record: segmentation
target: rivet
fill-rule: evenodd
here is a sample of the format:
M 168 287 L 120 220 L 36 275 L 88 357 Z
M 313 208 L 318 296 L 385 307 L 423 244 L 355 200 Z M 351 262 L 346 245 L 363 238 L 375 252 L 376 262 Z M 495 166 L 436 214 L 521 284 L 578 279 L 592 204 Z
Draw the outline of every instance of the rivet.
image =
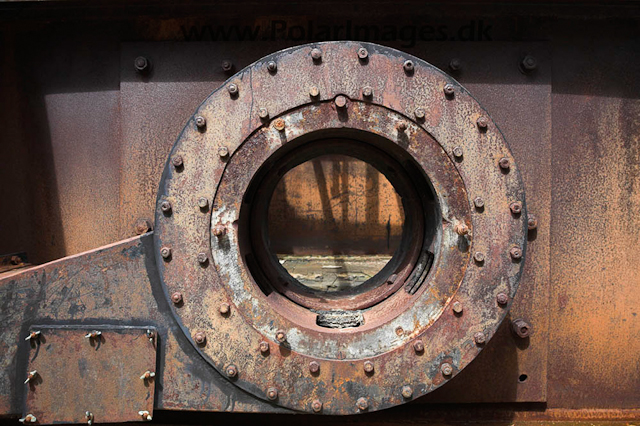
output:
M 183 297 L 181 293 L 179 292 L 175 292 L 171 295 L 171 299 L 174 304 L 179 304 L 183 301 Z
M 24 418 L 20 418 L 19 421 L 19 422 L 24 423 L 35 423 L 37 420 L 36 416 L 35 416 L 32 414 L 27 414 Z
M 370 374 L 374 372 L 375 368 L 373 363 L 369 361 L 365 361 L 363 365 L 364 372 Z
M 231 364 L 226 369 L 226 375 L 231 378 L 236 377 L 238 372 L 237 368 L 235 365 Z
M 474 334 L 474 339 L 475 343 L 479 345 L 483 345 L 486 341 L 486 337 L 484 333 L 482 332 L 478 332 Z
M 267 109 L 263 107 L 259 109 L 258 114 L 261 119 L 265 119 L 269 117 L 269 113 Z
M 469 229 L 467 225 L 461 222 L 460 222 L 456 224 L 454 229 L 457 234 L 461 236 L 467 235 L 469 233 Z
M 149 71 L 150 66 L 149 61 L 146 57 L 142 56 L 139 56 L 135 58 L 134 63 L 134 67 L 137 72 L 141 74 L 143 74 Z
M 286 334 L 284 330 L 277 330 L 276 333 L 276 341 L 282 343 L 286 341 Z
M 275 73 L 277 70 L 277 63 L 274 61 L 269 61 L 267 64 L 267 70 L 271 73 Z
M 203 209 L 207 208 L 209 203 L 207 198 L 203 197 L 199 197 L 197 201 L 198 207 L 202 209 Z
M 24 380 L 24 384 L 26 384 L 28 383 L 35 378 L 37 374 L 37 370 L 34 370 L 29 372 L 25 381 Z
M 365 86 L 362 91 L 363 97 L 367 98 L 371 98 L 373 94 L 373 91 L 371 87 L 367 86 Z
M 460 59 L 456 58 L 452 58 L 454 59 L 451 59 L 448 66 L 451 71 L 459 71 L 461 68 L 461 63 Z
M 449 97 L 451 97 L 454 95 L 455 91 L 455 89 L 453 85 L 449 83 L 447 83 L 443 88 L 444 94 Z
M 230 73 L 232 72 L 234 67 L 233 63 L 229 60 L 223 60 L 221 64 L 222 70 L 226 73 Z
M 419 120 L 421 120 L 425 118 L 425 112 L 423 109 L 419 108 L 417 108 L 414 112 L 415 117 Z
M 283 131 L 285 128 L 285 123 L 284 119 L 280 118 L 279 118 L 274 121 L 274 128 L 279 131 Z
M 451 376 L 451 375 L 453 372 L 453 368 L 451 365 L 451 364 L 444 362 L 441 366 L 441 371 L 444 376 Z
M 171 203 L 168 201 L 166 200 L 161 202 L 161 206 L 160 207 L 163 212 L 167 213 L 171 211 L 172 207 Z
M 314 86 L 309 89 L 309 95 L 313 98 L 315 98 L 319 96 L 319 89 L 315 86 Z
M 198 128 L 201 129 L 205 128 L 206 124 L 206 120 L 204 117 L 200 116 L 196 116 L 195 119 L 195 123 Z
M 476 197 L 474 200 L 474 204 L 477 209 L 483 209 L 484 207 L 484 200 L 480 197 Z
M 230 310 L 230 305 L 227 303 L 221 303 L 219 310 L 220 314 L 225 315 L 229 314 Z
M 534 230 L 536 229 L 538 224 L 537 219 L 533 214 L 529 213 L 528 216 L 528 220 L 527 222 L 528 226 L 528 230 Z
M 172 157 L 172 163 L 175 168 L 179 168 L 183 166 L 183 159 L 181 155 L 176 155 Z
M 478 263 L 483 263 L 485 259 L 484 253 L 478 251 L 474 253 L 474 260 Z
M 411 398 L 413 394 L 413 390 L 411 386 L 406 385 L 402 387 L 402 392 L 401 390 L 402 396 L 406 399 L 407 399 Z
M 521 62 L 521 69 L 526 72 L 534 71 L 537 67 L 537 62 L 536 58 L 530 55 L 526 55 Z
M 170 248 L 165 246 L 166 247 L 162 247 L 160 251 L 161 256 L 165 259 L 168 259 L 171 255 L 171 250 Z
M 463 306 L 461 302 L 457 301 L 453 303 L 452 308 L 453 312 L 456 314 L 461 314 L 463 311 Z
M 322 402 L 321 401 L 316 399 L 317 400 L 313 400 L 311 406 L 313 411 L 317 413 L 321 411 L 323 406 Z
M 259 345 L 259 349 L 262 354 L 266 354 L 270 351 L 270 347 L 268 342 L 265 341 L 261 341 Z
M 508 302 L 509 298 L 507 295 L 507 294 L 500 292 L 496 297 L 497 303 L 500 305 L 506 305 Z
M 416 340 L 413 344 L 414 351 L 417 353 L 420 353 L 424 351 L 424 343 L 421 341 L 423 340 Z
M 208 257 L 206 253 L 204 252 L 199 252 L 197 255 L 197 259 L 198 263 L 203 264 L 207 263 L 208 259 Z
M 219 157 L 224 158 L 228 157 L 229 153 L 229 151 L 227 147 L 223 146 L 218 149 L 218 153 Z
M 149 411 L 145 410 L 142 410 L 138 412 L 138 416 L 139 414 L 141 416 L 143 420 L 147 421 L 151 421 L 152 420 L 152 416 L 150 415 Z
M 31 331 L 29 335 L 24 339 L 27 340 L 34 340 L 39 339 L 39 337 L 41 333 L 41 331 Z
M 194 336 L 194 339 L 197 344 L 201 345 L 205 344 L 206 340 L 206 336 L 205 332 L 199 331 L 200 332 L 196 332 Z
M 508 158 L 504 157 L 499 160 L 499 166 L 501 169 L 506 171 L 510 169 L 510 161 Z
M 237 95 L 239 90 L 237 85 L 233 83 L 231 83 L 227 88 L 228 91 L 231 96 L 233 96 Z
M 311 56 L 314 61 L 320 61 L 322 57 L 322 51 L 318 48 L 313 48 L 311 51 Z
M 522 203 L 518 201 L 510 203 L 509 207 L 511 211 L 514 215 L 519 215 L 522 211 Z
M 152 372 L 148 370 L 144 372 L 140 377 L 141 380 L 148 380 L 155 377 L 155 372 Z
M 226 233 L 226 228 L 224 225 L 218 224 L 213 228 L 213 232 L 216 237 L 221 237 L 225 235 Z
M 278 389 L 274 387 L 269 387 L 267 390 L 266 395 L 269 400 L 276 400 L 278 397 Z
M 531 332 L 531 327 L 523 318 L 519 318 L 512 321 L 512 330 L 518 337 L 522 338 L 526 338 L 530 336 Z
M 458 158 L 458 159 L 463 157 L 463 153 L 462 148 L 458 147 L 454 147 L 452 152 L 454 156 L 454 157 Z
M 362 397 L 359 397 L 356 403 L 357 408 L 363 411 L 368 409 L 368 402 L 366 398 Z
M 366 48 L 362 47 L 360 49 L 359 47 L 357 54 L 359 59 L 364 60 L 368 58 L 368 52 Z
M 408 74 L 412 74 L 414 71 L 414 65 L 413 61 L 409 60 L 406 60 L 403 65 L 403 67 L 404 71 Z
M 512 247 L 514 248 L 511 248 L 509 253 L 510 253 L 511 258 L 515 260 L 521 259 L 522 255 L 522 253 L 521 249 L 517 247 Z
M 347 101 L 346 97 L 342 95 L 338 95 L 335 99 L 335 101 L 334 101 L 337 108 L 343 108 L 347 105 Z
M 480 116 L 477 120 L 477 126 L 481 129 L 486 129 L 488 126 L 488 121 L 486 117 L 484 116 Z
M 399 132 L 403 132 L 407 130 L 407 123 L 403 121 L 401 121 L 397 123 L 396 128 Z
M 315 361 L 311 361 L 309 364 L 309 371 L 314 374 L 319 372 L 320 367 L 319 363 Z
M 136 235 L 140 235 L 144 234 L 148 232 L 152 229 L 152 226 L 149 220 L 145 219 L 139 219 L 136 223 L 135 227 Z

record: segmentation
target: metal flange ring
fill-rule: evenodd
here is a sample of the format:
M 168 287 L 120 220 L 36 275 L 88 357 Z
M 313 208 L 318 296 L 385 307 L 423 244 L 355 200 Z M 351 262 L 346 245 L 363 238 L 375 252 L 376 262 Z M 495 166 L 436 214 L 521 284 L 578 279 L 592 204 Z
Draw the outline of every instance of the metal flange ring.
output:
M 488 115 L 463 87 L 431 65 L 401 52 L 369 43 L 329 42 L 286 49 L 256 62 L 229 79 L 200 106 L 175 143 L 162 178 L 157 203 L 155 242 L 160 277 L 177 319 L 199 352 L 226 378 L 257 397 L 295 410 L 328 414 L 347 414 L 384 409 L 416 398 L 442 385 L 474 359 L 498 328 L 511 303 L 497 303 L 498 294 L 507 294 L 510 301 L 518 288 L 526 246 L 527 222 L 523 183 L 505 140 Z M 269 256 L 264 212 L 278 177 L 299 163 L 324 153 L 344 153 L 368 162 L 388 177 L 401 195 L 407 216 L 401 247 L 388 266 L 356 292 L 331 296 L 301 288 Z M 360 318 L 355 327 L 329 328 L 317 319 L 334 311 Z

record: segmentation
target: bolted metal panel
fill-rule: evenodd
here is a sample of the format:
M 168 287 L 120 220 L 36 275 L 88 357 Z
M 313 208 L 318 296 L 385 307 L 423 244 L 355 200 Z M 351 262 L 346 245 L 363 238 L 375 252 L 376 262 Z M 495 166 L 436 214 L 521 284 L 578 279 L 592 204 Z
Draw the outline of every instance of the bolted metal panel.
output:
M 112 423 L 132 421 L 148 421 L 152 419 L 154 406 L 157 331 L 152 327 L 120 327 L 95 325 L 90 327 L 62 326 L 57 327 L 33 325 L 28 332 L 38 334 L 29 340 L 30 345 L 29 360 L 25 377 L 25 405 L 23 418 L 34 415 L 38 424 L 68 423 L 73 424 Z

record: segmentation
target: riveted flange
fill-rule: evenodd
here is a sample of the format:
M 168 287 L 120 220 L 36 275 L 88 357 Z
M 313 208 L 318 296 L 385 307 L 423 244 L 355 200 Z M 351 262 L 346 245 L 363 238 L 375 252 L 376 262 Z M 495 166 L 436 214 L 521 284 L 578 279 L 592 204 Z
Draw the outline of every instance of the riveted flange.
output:
M 190 303 L 170 304 L 197 350 L 225 378 L 256 397 L 298 411 L 345 414 L 379 410 L 413 400 L 445 383 L 441 367 L 443 357 L 457 374 L 486 346 L 509 308 L 495 302 L 496 282 L 509 300 L 515 295 L 523 266 L 527 232 L 525 196 L 519 170 L 501 133 L 488 114 L 463 87 L 428 63 L 398 51 L 368 43 L 330 42 L 291 48 L 264 58 L 236 74 L 204 101 L 194 115 L 208 117 L 206 133 L 188 124 L 174 145 L 170 157 L 183 159 L 180 168 L 169 160 L 159 189 L 154 238 L 160 274 L 168 300 L 177 291 Z M 382 170 L 417 213 L 409 213 L 404 247 L 381 272 L 348 297 L 318 299 L 317 294 L 306 292 L 269 262 L 260 233 L 250 231 L 262 226 L 259 216 L 277 180 L 274 176 L 322 153 L 346 151 Z M 318 324 L 318 313 L 337 307 L 345 312 L 356 312 L 365 319 L 358 326 L 337 331 Z M 515 200 L 521 200 L 523 213 L 515 217 L 508 206 Z M 455 102 L 441 94 L 446 84 L 455 86 Z M 207 253 L 209 268 L 193 261 L 196 253 Z M 211 201 L 208 211 L 192 202 L 202 195 Z M 522 260 L 515 262 L 508 254 L 513 247 L 520 248 Z M 367 49 L 367 66 L 357 59 L 359 49 Z M 172 200 L 171 216 L 161 209 L 164 200 Z M 268 108 L 269 119 L 279 127 L 261 118 L 260 108 Z M 464 162 L 451 154 L 457 146 L 464 154 Z M 171 247 L 170 260 L 161 255 L 162 247 Z M 229 364 L 238 370 L 232 381 L 228 373 Z M 369 87 L 373 96 L 363 98 L 362 87 Z M 270 61 L 278 64 L 277 73 L 268 71 Z M 472 254 L 483 253 L 482 268 Z M 456 302 L 465 309 L 462 315 L 452 308 Z M 218 152 L 222 147 L 228 150 L 223 162 Z M 221 315 L 221 305 L 229 306 L 229 314 Z M 197 333 L 207 337 L 198 343 L 193 340 Z M 478 132 L 478 120 L 487 125 Z M 367 373 L 365 363 L 376 367 Z M 276 338 L 281 330 L 287 338 Z M 501 164 L 509 162 L 508 173 Z

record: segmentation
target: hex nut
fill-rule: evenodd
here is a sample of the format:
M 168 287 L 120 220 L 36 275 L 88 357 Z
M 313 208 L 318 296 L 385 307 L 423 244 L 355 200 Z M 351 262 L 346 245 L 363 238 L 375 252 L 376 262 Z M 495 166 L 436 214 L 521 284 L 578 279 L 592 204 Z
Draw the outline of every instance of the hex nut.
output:
M 419 120 L 423 120 L 425 117 L 425 111 L 421 108 L 417 108 L 414 112 L 415 117 Z
M 135 58 L 134 63 L 134 67 L 137 72 L 141 74 L 147 73 L 149 71 L 150 67 L 150 63 L 148 59 L 143 56 L 139 56 Z
M 362 93 L 363 97 L 367 98 L 371 98 L 373 95 L 373 89 L 370 87 L 369 86 L 365 86 L 362 91 Z
M 424 343 L 421 341 L 423 340 L 416 340 L 413 344 L 414 351 L 417 353 L 421 353 L 424 352 Z
M 461 302 L 457 301 L 455 301 L 452 306 L 452 309 L 454 313 L 459 315 L 460 314 L 463 312 L 463 306 Z
M 226 227 L 220 223 L 213 228 L 213 232 L 216 237 L 221 237 L 225 235 L 226 233 Z
M 269 400 L 276 400 L 278 397 L 278 389 L 274 387 L 269 387 L 267 390 L 266 395 Z
M 227 89 L 229 93 L 231 96 L 235 96 L 238 94 L 239 90 L 238 86 L 234 83 L 232 83 L 228 85 Z
M 320 368 L 320 367 L 319 363 L 315 361 L 311 361 L 309 364 L 309 371 L 313 374 L 318 373 Z
M 196 116 L 195 119 L 195 123 L 198 129 L 204 129 L 206 126 L 206 119 L 202 116 Z
M 179 292 L 174 292 L 171 297 L 172 302 L 177 305 L 178 304 L 179 304 L 183 301 L 183 297 L 181 293 Z
M 337 108 L 345 108 L 347 104 L 347 100 L 345 96 L 341 95 L 338 95 L 335 99 L 335 101 L 334 101 Z
M 505 305 L 508 303 L 509 299 L 508 295 L 502 292 L 496 296 L 497 303 L 500 305 Z
M 160 251 L 161 256 L 165 259 L 167 259 L 171 257 L 171 250 L 170 248 L 165 246 L 166 247 L 162 247 Z
M 444 94 L 449 97 L 451 97 L 454 95 L 455 91 L 453 84 L 449 83 L 447 83 L 443 88 Z
M 267 70 L 271 73 L 275 73 L 277 70 L 277 63 L 274 61 L 269 61 L 267 64 Z
M 284 330 L 277 330 L 276 333 L 276 341 L 282 343 L 286 341 L 286 334 Z
M 519 318 L 512 321 L 512 329 L 515 334 L 521 338 L 526 338 L 530 336 L 532 328 L 528 322 L 521 318 Z
M 517 215 L 519 215 L 522 211 L 522 203 L 518 201 L 510 203 L 509 207 L 512 214 Z
M 512 259 L 517 260 L 521 259 L 522 255 L 522 253 L 521 249 L 517 247 L 514 247 L 510 249 L 510 252 L 509 252 Z
M 275 129 L 282 132 L 285 128 L 285 123 L 284 119 L 280 118 L 279 118 L 275 120 L 273 125 Z
M 452 152 L 454 156 L 454 157 L 458 158 L 458 159 L 463 157 L 463 153 L 462 148 L 458 147 L 454 147 Z
M 407 130 L 408 126 L 406 122 L 405 121 L 401 121 L 397 123 L 396 128 L 399 132 L 403 132 Z
M 480 116 L 477 120 L 477 126 L 481 129 L 486 129 L 488 126 L 488 119 L 484 116 Z
M 223 60 L 221 64 L 221 67 L 225 73 L 229 73 L 233 71 L 234 66 L 232 62 L 229 60 Z
M 318 48 L 313 48 L 311 51 L 311 56 L 314 61 L 320 61 L 322 58 L 322 51 Z
M 163 202 L 162 200 L 160 207 L 163 212 L 168 213 L 172 210 L 172 206 L 170 202 L 166 200 L 164 200 Z
M 223 146 L 218 149 L 218 153 L 219 157 L 224 158 L 228 157 L 229 155 L 229 151 L 227 147 L 225 146 Z
M 363 370 L 364 368 L 365 373 L 370 374 L 374 372 L 375 368 L 373 363 L 369 361 L 365 361 L 363 365 Z
M 356 403 L 357 408 L 362 411 L 364 411 L 368 409 L 368 402 L 366 398 L 362 397 L 359 397 Z
M 482 332 L 478 332 L 474 334 L 474 340 L 477 345 L 482 345 L 486 343 L 486 337 L 484 333 Z
M 414 71 L 414 65 L 413 61 L 409 60 L 406 60 L 403 65 L 403 67 L 404 71 L 408 74 L 412 74 Z
M 206 342 L 206 336 L 205 332 L 200 331 L 196 333 L 195 332 L 194 338 L 195 342 L 199 345 L 204 345 Z
M 197 259 L 198 263 L 202 264 L 206 264 L 208 261 L 208 257 L 206 253 L 205 252 L 201 252 L 197 254 Z
M 219 307 L 219 311 L 221 315 L 228 315 L 230 312 L 231 307 L 230 306 L 228 303 L 221 303 Z
M 259 109 L 258 114 L 261 119 L 266 119 L 269 117 L 269 113 L 267 109 L 263 107 Z
M 313 98 L 315 98 L 319 96 L 319 89 L 315 86 L 314 86 L 309 89 L 309 95 Z
M 149 220 L 145 219 L 139 219 L 136 223 L 135 227 L 135 231 L 137 235 L 141 235 L 151 231 L 152 227 L 152 226 Z
M 321 401 L 316 399 L 317 400 L 313 400 L 311 406 L 313 411 L 317 413 L 321 411 L 322 411 L 323 405 Z
M 197 201 L 198 207 L 202 209 L 208 208 L 209 203 L 207 198 L 203 197 L 199 197 Z
M 533 214 L 529 213 L 528 216 L 527 224 L 528 226 L 528 230 L 530 230 L 531 231 L 536 229 L 538 225 L 538 223 L 537 219 Z
M 469 229 L 467 225 L 461 222 L 457 224 L 456 224 L 454 228 L 455 231 L 458 235 L 463 236 L 467 235 L 469 233 Z
M 504 157 L 499 160 L 499 166 L 502 170 L 506 171 L 510 169 L 510 161 L 508 158 Z
M 484 207 L 484 200 L 480 197 L 476 197 L 474 200 L 474 204 L 477 209 L 483 209 Z
M 526 55 L 521 62 L 521 68 L 526 72 L 530 72 L 536 69 L 537 67 L 537 62 L 536 58 L 531 55 Z
M 451 71 L 459 71 L 461 68 L 461 63 L 460 59 L 456 58 L 452 58 L 454 59 L 451 59 L 448 66 Z
M 406 385 L 402 387 L 402 391 L 401 391 L 403 398 L 408 399 L 412 397 L 413 395 L 413 390 L 411 386 Z
M 270 347 L 268 342 L 265 341 L 261 341 L 259 345 L 259 349 L 262 354 L 266 354 L 270 351 Z
M 485 259 L 484 253 L 478 251 L 474 253 L 474 260 L 478 263 L 482 263 L 486 260 Z
M 172 157 L 172 161 L 171 159 L 173 165 L 176 169 L 182 167 L 183 165 L 183 159 L 181 155 L 176 155 Z
M 446 362 L 441 365 L 441 371 L 444 376 L 451 376 L 453 372 L 453 368 L 450 363 L 449 363 Z
M 357 54 L 359 59 L 364 61 L 365 60 L 368 58 L 368 52 L 366 48 L 362 47 L 358 49 Z
M 226 375 L 231 378 L 236 377 L 238 373 L 237 367 L 235 365 L 231 364 L 226 369 Z

